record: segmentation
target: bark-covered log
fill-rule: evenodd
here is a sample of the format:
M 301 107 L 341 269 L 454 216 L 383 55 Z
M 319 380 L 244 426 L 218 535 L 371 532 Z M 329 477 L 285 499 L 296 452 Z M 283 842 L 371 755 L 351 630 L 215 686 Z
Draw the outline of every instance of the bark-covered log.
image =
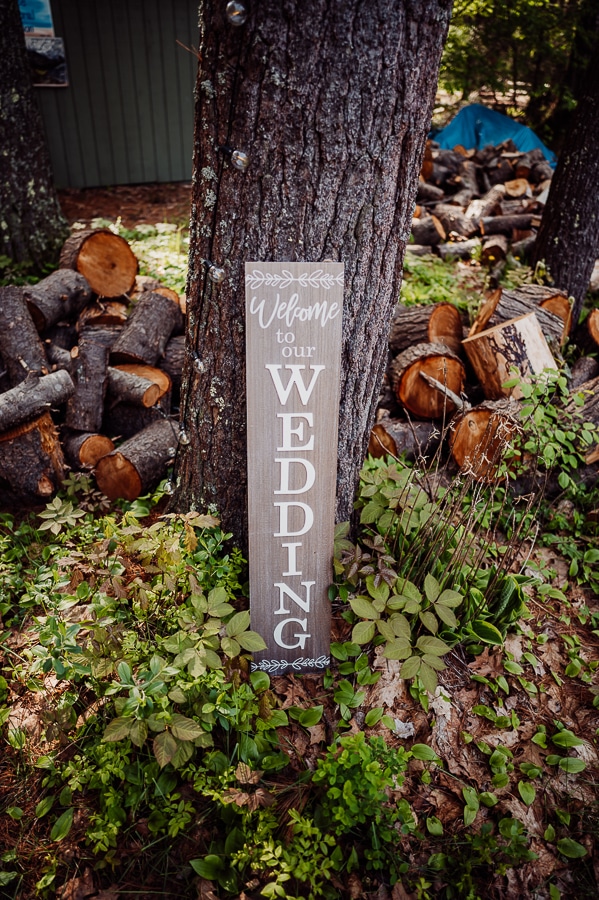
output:
M 468 217 L 457 208 L 446 203 L 438 204 L 434 207 L 434 214 L 440 221 L 447 234 L 454 233 L 469 238 L 478 232 L 478 225 L 473 219 Z
M 506 193 L 510 198 L 515 199 L 526 197 L 532 197 L 532 191 L 530 185 L 526 179 L 521 177 L 516 178 L 505 183 L 505 187 Z
M 481 264 L 492 268 L 502 261 L 506 259 L 508 250 L 508 242 L 506 237 L 501 234 L 496 234 L 483 240 L 480 258 Z
M 34 419 L 39 417 L 53 407 L 62 405 L 71 397 L 75 389 L 71 377 L 67 371 L 60 370 L 41 377 L 31 373 L 27 379 L 8 391 L 0 395 L 0 434 Z
M 75 392 L 68 404 L 65 422 L 68 428 L 82 432 L 95 433 L 101 430 L 104 401 L 106 392 L 109 349 L 101 343 L 94 341 L 92 332 L 81 336 L 78 347 L 78 352 L 73 368 L 75 379 Z
M 569 382 L 569 386 L 571 390 L 575 390 L 585 383 L 594 379 L 599 375 L 599 361 L 596 357 L 585 356 L 578 359 L 572 367 Z
M 85 278 L 77 272 L 67 269 L 58 269 L 34 285 L 26 286 L 23 291 L 26 302 L 37 330 L 41 333 L 51 326 L 62 320 L 77 316 L 92 301 L 92 291 Z
M 183 368 L 185 357 L 185 336 L 175 336 L 170 339 L 165 349 L 164 355 L 160 361 L 160 368 L 170 377 L 172 384 L 172 396 L 173 404 L 178 405 L 179 401 Z
M 472 160 L 466 159 L 462 157 L 458 171 L 460 182 L 462 189 L 470 190 L 474 198 L 479 194 L 479 189 L 476 164 Z
M 392 364 L 390 372 L 392 384 L 398 400 L 402 406 L 415 416 L 426 419 L 439 418 L 455 410 L 454 404 L 428 383 L 421 375 L 421 372 L 435 379 L 455 394 L 459 396 L 463 388 L 465 379 L 465 368 L 458 355 L 445 345 L 441 344 L 422 343 L 405 350 L 397 356 Z
M 438 303 L 424 306 L 399 307 L 391 325 L 389 340 L 390 349 L 395 355 L 416 344 L 427 343 L 440 343 L 448 346 L 456 353 L 460 353 L 462 337 L 462 324 L 460 314 L 456 306 L 450 303 Z
M 520 215 L 505 215 L 486 217 L 480 220 L 480 224 L 481 232 L 486 235 L 504 235 L 509 238 L 516 229 L 527 230 L 536 221 L 536 217 L 529 213 Z
M 466 470 L 477 479 L 490 481 L 494 479 L 498 467 L 505 454 L 510 441 L 519 427 L 519 403 L 511 399 L 490 400 L 478 406 L 458 412 L 451 423 L 450 431 L 449 446 L 452 457 L 460 469 Z
M 537 162 L 533 165 L 529 175 L 529 181 L 534 184 L 538 185 L 544 182 L 552 180 L 553 174 L 553 169 L 550 163 L 544 159 L 541 161 Z
M 170 388 L 170 380 L 166 374 L 159 369 L 154 369 L 152 373 L 146 371 L 152 367 L 143 367 L 127 366 L 126 368 L 108 367 L 108 391 L 110 396 L 120 401 L 147 408 L 155 405 Z M 134 369 L 137 368 L 146 370 L 144 376 Z M 149 379 L 148 375 L 154 376 Z
M 418 185 L 416 198 L 420 202 L 431 202 L 436 203 L 442 201 L 445 195 L 444 190 L 427 182 L 419 182 Z
M 95 433 L 84 433 L 67 430 L 62 434 L 62 444 L 66 460 L 70 467 L 76 470 L 93 468 L 99 460 L 114 450 L 114 442 L 105 436 Z
M 44 347 L 47 359 L 52 371 L 64 370 L 72 374 L 74 367 L 74 358 L 71 351 L 65 349 L 51 342 L 44 342 Z
M 60 261 L 61 268 L 69 268 L 80 272 L 86 279 L 93 291 L 102 297 L 112 298 L 127 294 L 133 286 L 138 269 L 138 262 L 125 239 L 107 229 L 77 231 L 66 240 L 61 252 Z
M 88 328 L 81 332 L 80 337 L 90 337 L 96 344 L 101 344 L 110 350 L 116 342 L 120 335 L 123 329 L 123 325 L 113 325 L 109 326 L 97 326 L 92 328 Z
M 429 255 L 433 254 L 433 247 L 431 246 L 416 244 L 408 244 L 406 247 L 406 252 L 414 256 L 420 257 Z
M 0 477 L 9 483 L 10 487 L 16 494 L 28 499 L 46 499 L 52 495 L 64 478 L 64 460 L 57 430 L 49 413 L 44 413 L 40 418 L 0 434 Z
M 590 311 L 590 312 L 583 322 L 579 325 L 574 334 L 574 341 L 581 349 L 596 353 L 599 349 L 599 309 L 597 308 Z
M 173 331 L 181 326 L 183 317 L 179 305 L 170 298 L 153 292 L 143 292 L 136 306 L 118 338 L 111 348 L 110 360 L 112 365 L 124 363 L 142 363 L 153 367 L 163 354 L 167 343 Z
M 535 313 L 532 313 L 501 323 L 491 328 L 469 336 L 462 345 L 482 386 L 486 399 L 495 399 L 510 396 L 520 400 L 521 394 L 519 387 L 507 388 L 503 386 L 513 375 L 514 369 L 523 380 L 531 374 L 539 374 L 546 369 L 556 369 L 557 365 L 552 355 Z
M 500 208 L 501 202 L 505 195 L 505 189 L 503 185 L 496 185 L 483 196 L 477 199 L 473 199 L 465 211 L 466 217 L 477 221 L 495 214 Z
M 80 315 L 77 324 L 78 331 L 81 332 L 87 328 L 109 327 L 121 327 L 127 322 L 127 304 L 122 302 L 105 300 L 99 300 L 99 301 L 87 307 Z
M 46 355 L 23 294 L 23 289 L 19 287 L 1 287 L 0 292 L 0 352 L 7 370 L 10 386 L 15 386 L 25 379 L 30 371 L 45 375 L 49 370 Z
M 472 256 L 472 252 L 481 246 L 481 242 L 480 238 L 476 237 L 469 240 L 461 241 L 454 241 L 438 245 L 436 250 L 442 259 L 445 260 L 453 258 L 458 259 L 470 259 Z
M 114 440 L 127 440 L 151 425 L 169 418 L 171 403 L 171 397 L 170 392 L 153 407 L 144 407 L 137 404 L 119 402 L 107 404 L 104 413 L 102 421 L 102 432 L 107 434 Z M 175 447 L 177 442 L 174 440 Z
M 496 290 L 485 302 L 479 311 L 470 331 L 470 337 L 499 324 L 534 312 L 547 341 L 558 351 L 567 335 L 565 324 L 562 318 L 540 305 L 544 301 L 550 299 L 546 290 L 537 292 L 526 289 L 535 286 L 522 286 L 512 290 Z
M 416 244 L 433 246 L 440 243 L 446 239 L 446 233 L 438 218 L 433 215 L 412 220 L 412 234 Z
M 396 458 L 403 456 L 409 460 L 429 458 L 434 454 L 440 443 L 442 433 L 434 422 L 398 420 L 385 416 L 377 421 L 372 428 L 367 452 L 374 457 L 379 458 L 391 455 Z
M 180 298 L 177 292 L 166 286 L 159 281 L 149 276 L 141 276 L 137 275 L 134 285 L 130 293 L 131 300 L 137 301 L 144 292 L 151 292 L 158 293 L 170 298 L 180 306 Z
M 95 474 L 99 489 L 111 500 L 119 498 L 134 500 L 141 494 L 151 490 L 165 474 L 167 465 L 171 457 L 172 446 L 176 444 L 178 436 L 176 425 L 169 420 L 163 419 L 154 423 L 122 444 L 119 448 L 101 459 L 97 464 Z
M 485 173 L 491 185 L 495 186 L 502 185 L 514 178 L 514 170 L 510 160 L 500 156 L 495 160 L 493 160 L 486 166 Z

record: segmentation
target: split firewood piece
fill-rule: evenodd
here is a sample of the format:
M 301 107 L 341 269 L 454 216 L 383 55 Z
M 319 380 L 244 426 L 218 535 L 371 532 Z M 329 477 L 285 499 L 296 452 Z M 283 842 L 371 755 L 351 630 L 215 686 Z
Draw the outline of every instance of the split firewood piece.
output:
M 501 202 L 505 195 L 505 187 L 501 184 L 497 184 L 482 197 L 472 200 L 465 211 L 465 216 L 476 221 L 492 215 L 500 209 Z
M 508 396 L 520 399 L 522 395 L 518 385 L 514 388 L 505 388 L 503 384 L 513 377 L 515 369 L 523 381 L 532 374 L 538 374 L 547 369 L 557 369 L 557 365 L 548 345 L 535 312 L 499 324 L 489 329 L 471 335 L 463 341 L 463 347 L 480 382 L 486 399 L 497 399 Z
M 170 339 L 165 349 L 164 355 L 160 361 L 160 367 L 170 378 L 172 383 L 173 403 L 178 403 L 179 399 L 184 361 L 185 357 L 185 335 L 177 335 Z
M 461 186 L 461 190 L 469 190 L 474 198 L 479 195 L 479 191 L 477 172 L 477 166 L 473 161 L 462 157 L 458 167 L 459 182 Z
M 459 259 L 470 259 L 474 250 L 481 246 L 480 238 L 476 237 L 471 239 L 462 241 L 454 241 L 441 244 L 436 247 L 437 252 L 443 260 L 454 258 Z
M 123 363 L 143 363 L 147 365 L 154 366 L 164 352 L 167 343 L 173 331 L 183 327 L 183 318 L 179 305 L 170 298 L 153 292 L 144 292 L 111 350 L 110 360 L 112 365 Z
M 499 465 L 512 438 L 519 428 L 519 404 L 510 398 L 487 402 L 458 412 L 451 422 L 449 444 L 451 456 L 459 467 L 480 480 L 493 481 Z
M 154 487 L 163 476 L 177 441 L 177 427 L 170 419 L 160 419 L 126 441 L 117 449 L 100 460 L 96 468 L 96 478 L 99 489 L 111 500 L 119 498 L 133 500 Z
M 581 348 L 595 353 L 599 348 L 599 307 L 591 311 L 583 322 L 576 330 L 574 338 L 577 345 Z
M 545 160 L 543 152 L 540 148 L 536 148 L 522 155 L 517 161 L 515 167 L 515 172 L 516 178 L 528 179 L 533 166 Z
M 62 438 L 62 443 L 67 463 L 76 470 L 92 468 L 105 456 L 114 451 L 114 444 L 111 439 L 101 434 L 70 431 L 66 430 Z
M 396 357 L 391 366 L 391 380 L 396 395 L 402 406 L 415 416 L 426 419 L 434 419 L 443 416 L 445 412 L 454 412 L 454 404 L 421 377 L 421 372 L 435 379 L 458 396 L 463 389 L 465 377 L 465 367 L 458 355 L 446 345 L 438 343 L 421 343 L 406 349 Z
M 456 207 L 446 203 L 435 205 L 434 211 L 434 215 L 438 218 L 447 234 L 454 233 L 469 238 L 473 236 L 478 230 L 478 225 L 473 219 L 468 217 Z
M 71 351 L 65 349 L 47 340 L 44 344 L 47 359 L 53 371 L 64 370 L 72 374 L 74 365 L 74 357 Z
M 15 493 L 27 497 L 44 499 L 50 497 L 59 486 L 64 477 L 64 460 L 57 430 L 49 413 L 44 413 L 41 417 L 0 434 L 0 478 L 5 479 Z
M 114 301 L 98 300 L 97 302 L 85 308 L 79 317 L 77 324 L 78 331 L 81 332 L 86 328 L 109 327 L 121 327 L 127 322 L 127 304 L 122 302 Z
M 460 353 L 463 334 L 461 318 L 458 309 L 452 303 L 437 303 L 425 306 L 399 307 L 391 325 L 389 343 L 391 351 L 395 355 L 416 344 L 427 343 L 439 343 L 447 345 L 456 353 Z
M 83 275 L 94 292 L 103 297 L 114 298 L 128 293 L 133 286 L 138 270 L 138 261 L 125 240 L 108 229 L 78 231 L 69 237 L 62 248 L 60 259 L 60 267 L 74 269 Z
M 438 202 L 442 201 L 445 195 L 442 189 L 426 182 L 419 182 L 417 190 L 417 200 L 420 202 Z
M 579 358 L 572 366 L 569 386 L 571 390 L 575 390 L 585 383 L 594 379 L 599 375 L 599 361 L 595 357 L 585 356 Z
M 497 234 L 483 240 L 480 257 L 480 261 L 482 265 L 492 268 L 502 261 L 506 259 L 508 251 L 508 240 L 503 234 Z
M 75 379 L 75 393 L 68 403 L 65 423 L 68 428 L 81 432 L 94 433 L 101 431 L 102 417 L 108 377 L 107 373 L 109 349 L 101 343 L 94 340 L 92 331 L 81 336 L 73 368 Z
M 540 305 L 540 300 L 543 295 L 542 291 L 537 293 L 521 289 L 538 286 L 524 286 L 513 290 L 496 289 L 482 306 L 469 332 L 470 337 L 499 324 L 534 312 L 537 317 L 542 330 L 548 342 L 557 349 L 562 345 L 567 336 L 567 332 L 563 319 L 555 314 L 545 307 Z
M 529 181 L 536 185 L 552 180 L 554 170 L 546 159 L 535 163 L 532 168 L 529 175 Z
M 38 332 L 43 332 L 48 328 L 62 320 L 77 316 L 92 301 L 92 291 L 86 279 L 79 273 L 70 269 L 59 269 L 34 285 L 24 287 L 24 297 Z
M 532 197 L 532 191 L 529 183 L 527 179 L 523 177 L 518 177 L 514 179 L 506 182 L 505 185 L 506 192 L 508 196 L 514 199 L 518 199 L 524 197 Z
M 0 432 L 4 432 L 37 418 L 52 407 L 64 404 L 74 392 L 75 388 L 71 377 L 67 371 L 60 370 L 41 377 L 32 373 L 20 384 L 0 395 Z
M 25 300 L 22 287 L 0 287 L 0 350 L 8 375 L 8 380 L 13 387 L 25 380 L 30 371 L 40 374 L 47 374 L 49 370 L 48 363 L 43 346 Z
M 138 275 L 135 280 L 134 286 L 130 294 L 131 300 L 138 300 L 141 295 L 145 292 L 151 292 L 158 293 L 170 298 L 176 303 L 180 305 L 180 298 L 176 291 L 164 285 L 159 281 L 149 276 L 142 276 Z
M 409 460 L 419 459 L 434 454 L 440 443 L 441 433 L 434 422 L 398 420 L 384 415 L 372 428 L 367 452 L 375 458 L 381 458 L 390 455 L 397 458 L 402 455 Z
M 433 215 L 412 220 L 412 234 L 416 244 L 433 246 L 446 239 L 446 233 L 438 218 Z
M 485 217 L 480 220 L 480 224 L 481 232 L 485 235 L 503 235 L 507 237 L 511 237 L 515 230 L 527 230 L 538 221 L 538 217 L 526 212 L 525 214 L 505 215 L 500 215 Z
M 530 284 L 524 284 L 516 288 L 504 291 L 508 298 L 516 297 L 522 299 L 528 299 L 537 306 L 550 313 L 561 318 L 564 324 L 564 339 L 570 329 L 572 309 L 571 302 L 565 293 L 555 288 L 544 285 Z
M 125 365 L 118 367 L 108 367 L 108 393 L 117 400 L 148 408 L 153 406 L 167 393 L 171 385 L 170 379 L 167 374 L 158 368 L 143 366 Z
M 512 165 L 508 159 L 500 156 L 489 163 L 486 167 L 485 173 L 491 185 L 497 185 L 502 184 L 514 178 L 514 170 Z

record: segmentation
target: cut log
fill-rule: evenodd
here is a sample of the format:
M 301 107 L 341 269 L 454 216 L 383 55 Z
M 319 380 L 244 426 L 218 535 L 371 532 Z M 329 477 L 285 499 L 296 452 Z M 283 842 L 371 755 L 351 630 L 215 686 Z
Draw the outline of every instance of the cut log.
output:
M 524 197 L 532 197 L 532 191 L 529 182 L 523 177 L 519 177 L 505 183 L 505 188 L 507 195 L 511 198 L 516 199 Z
M 487 238 L 483 242 L 480 257 L 480 261 L 482 265 L 492 268 L 502 261 L 506 259 L 508 250 L 508 240 L 503 234 L 497 234 Z
M 40 374 L 47 374 L 49 369 L 45 352 L 24 297 L 22 287 L 1 287 L 0 292 L 0 350 L 8 375 L 8 380 L 13 387 L 25 380 L 29 372 Z
M 111 350 L 110 358 L 111 364 L 130 363 L 143 363 L 147 365 L 154 366 L 164 352 L 167 343 L 174 329 L 182 327 L 183 318 L 179 305 L 169 298 L 152 292 L 144 292 Z
M 572 367 L 569 382 L 569 386 L 572 391 L 575 390 L 585 383 L 594 379 L 599 375 L 599 361 L 594 357 L 585 356 L 578 359 Z
M 391 380 L 396 395 L 401 405 L 416 417 L 427 419 L 434 419 L 454 410 L 454 404 L 432 387 L 420 376 L 421 372 L 435 379 L 459 396 L 463 388 L 465 377 L 464 365 L 458 356 L 448 347 L 442 344 L 422 343 L 405 350 L 396 357 L 391 367 Z
M 494 214 L 500 209 L 501 203 L 505 195 L 505 190 L 504 185 L 496 185 L 482 197 L 471 202 L 465 212 L 465 216 L 476 221 Z
M 81 332 L 86 328 L 109 327 L 121 327 L 127 322 L 127 304 L 116 301 L 99 300 L 99 301 L 87 307 L 80 315 L 77 324 L 78 331 Z
M 406 246 L 406 252 L 414 256 L 420 257 L 429 255 L 433 254 L 433 247 L 424 245 L 408 243 Z
M 422 459 L 433 455 L 441 442 L 441 432 L 434 422 L 399 420 L 384 416 L 372 427 L 368 448 L 368 453 L 375 458 L 381 458 L 390 455 L 396 458 L 402 456 L 408 460 Z
M 446 233 L 438 218 L 433 215 L 412 220 L 412 234 L 416 244 L 433 246 L 446 239 Z
M 62 437 L 62 443 L 67 462 L 71 468 L 77 470 L 93 468 L 103 457 L 114 451 L 114 442 L 104 435 L 77 432 L 66 430 Z
M 513 256 L 521 261 L 526 261 L 529 257 L 535 244 L 536 234 L 519 241 L 512 243 L 511 250 Z
M 466 471 L 478 480 L 489 481 L 494 480 L 497 469 L 513 436 L 519 428 L 519 404 L 511 398 L 492 401 L 487 401 L 480 405 L 457 413 L 450 425 L 449 447 L 453 459 L 461 470 Z
M 501 215 L 482 218 L 480 221 L 480 228 L 482 233 L 486 235 L 503 235 L 509 238 L 515 230 L 522 230 L 530 228 L 535 219 L 534 215 L 526 214 L 505 216 Z
M 514 370 L 523 381 L 532 374 L 538 374 L 547 369 L 557 369 L 557 365 L 552 355 L 536 315 L 532 312 L 527 315 L 501 323 L 493 327 L 470 336 L 463 341 L 463 347 L 480 382 L 487 399 L 498 399 L 509 396 L 520 399 L 522 395 L 518 386 L 509 389 L 502 386 L 514 376 Z
M 82 331 L 80 337 L 90 337 L 95 343 L 104 345 L 110 351 L 123 330 L 123 326 L 111 325 L 113 326 L 103 326 L 89 327 Z
M 395 355 L 416 344 L 429 343 L 439 343 L 450 347 L 456 354 L 460 354 L 462 337 L 462 324 L 460 314 L 456 306 L 450 303 L 436 303 L 430 305 L 399 308 L 391 324 L 389 343 L 391 351 Z
M 477 196 L 479 193 L 479 188 L 477 174 L 477 165 L 471 160 L 462 157 L 461 161 L 459 165 L 458 172 L 462 188 L 471 191 L 473 196 Z
M 71 235 L 64 244 L 60 258 L 60 267 L 72 269 L 81 273 L 86 279 L 93 291 L 103 297 L 114 298 L 128 293 L 133 286 L 138 270 L 138 262 L 126 240 L 107 229 L 79 231 Z
M 426 182 L 419 182 L 417 190 L 417 201 L 421 203 L 425 202 L 434 202 L 434 203 L 442 201 L 445 195 L 442 189 Z
M 433 162 L 432 141 L 427 140 L 424 153 L 422 166 L 420 176 L 425 182 L 429 182 L 433 169 Z
M 71 374 L 73 373 L 74 360 L 71 351 L 65 349 L 50 342 L 44 342 L 44 346 L 47 359 L 51 367 L 52 371 L 63 370 Z
M 574 340 L 579 348 L 592 352 L 596 352 L 599 348 L 599 308 L 594 308 L 588 315 L 575 331 Z
M 178 405 L 180 393 L 182 375 L 185 356 L 185 335 L 172 337 L 167 344 L 164 355 L 160 362 L 160 368 L 170 377 L 172 384 L 172 403 Z
M 557 351 L 567 337 L 567 333 L 563 319 L 538 304 L 543 296 L 547 300 L 547 293 L 530 291 L 525 288 L 538 286 L 522 286 L 512 290 L 497 290 L 487 299 L 481 308 L 470 330 L 469 337 L 499 324 L 534 312 L 537 316 L 539 323 L 548 343 L 555 347 Z
M 533 165 L 528 177 L 530 182 L 537 185 L 552 179 L 554 171 L 549 162 L 543 160 Z
M 517 179 L 528 179 L 532 169 L 535 165 L 545 160 L 544 154 L 540 148 L 536 148 L 521 156 L 517 161 L 515 167 L 515 174 Z
M 88 332 L 81 336 L 78 347 L 78 354 L 74 362 L 75 392 L 68 404 L 65 422 L 67 427 L 73 430 L 90 433 L 95 433 L 101 430 L 104 400 L 106 394 L 108 359 L 109 351 L 107 347 L 93 339 L 93 332 Z
M 481 246 L 481 240 L 477 237 L 469 240 L 459 241 L 454 241 L 438 245 L 436 250 L 443 260 L 454 258 L 459 259 L 470 259 L 472 256 L 472 252 Z
M 510 160 L 501 156 L 496 159 L 491 161 L 486 167 L 486 174 L 491 185 L 496 186 L 501 185 L 513 179 L 514 175 L 514 170 Z
M 0 434 L 0 478 L 4 479 L 15 493 L 26 498 L 46 499 L 54 493 L 64 478 L 64 460 L 56 428 L 49 413 L 44 413 L 40 418 Z
M 71 351 L 77 344 L 79 336 L 75 324 L 68 322 L 60 322 L 55 325 L 50 327 L 44 334 L 44 344 L 51 342 L 52 345 Z
M 138 275 L 135 280 L 134 286 L 130 294 L 131 300 L 138 300 L 141 295 L 145 292 L 151 292 L 158 293 L 171 298 L 176 303 L 180 305 L 180 299 L 178 294 L 173 290 L 151 276 L 142 276 Z
M 447 234 L 454 233 L 469 238 L 473 236 L 478 230 L 478 224 L 471 219 L 467 217 L 455 207 L 445 203 L 446 204 L 437 204 L 434 209 L 434 214 L 440 221 L 444 229 Z
M 96 466 L 96 478 L 99 489 L 111 500 L 121 498 L 132 500 L 153 488 L 164 475 L 171 456 L 172 447 L 177 445 L 178 433 L 176 424 L 169 420 L 163 419 L 154 423 L 122 444 L 119 448 L 101 459 Z
M 159 369 L 154 369 L 154 377 L 150 379 L 131 370 L 141 367 L 129 366 L 125 368 L 108 367 L 108 392 L 111 397 L 121 401 L 148 408 L 154 406 L 170 388 L 170 380 L 166 374 Z M 148 369 L 151 367 L 142 367 Z
M 75 388 L 71 377 L 67 371 L 60 370 L 41 377 L 31 373 L 27 379 L 15 387 L 0 395 L 0 434 L 34 419 L 38 418 L 52 407 L 62 405 L 73 395 Z
M 566 411 L 582 423 L 592 423 L 599 428 L 599 377 L 596 377 L 578 386 L 572 393 L 583 396 L 583 402 L 582 406 L 578 405 L 573 398 L 566 406 Z M 585 460 L 587 464 L 599 463 L 599 443 L 591 448 L 587 448 Z
M 70 269 L 59 269 L 32 286 L 24 287 L 24 297 L 38 332 L 43 332 L 48 328 L 62 320 L 76 317 L 92 301 L 92 290 L 83 275 Z
M 460 208 L 463 212 L 473 199 L 475 195 L 469 188 L 462 188 L 452 195 L 448 195 L 445 199 L 445 202 L 450 205 L 456 206 Z

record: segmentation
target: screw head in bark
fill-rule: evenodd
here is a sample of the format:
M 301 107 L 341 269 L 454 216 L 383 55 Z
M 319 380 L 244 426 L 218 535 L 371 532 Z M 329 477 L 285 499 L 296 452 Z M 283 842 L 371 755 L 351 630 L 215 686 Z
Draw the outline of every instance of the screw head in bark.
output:
M 207 269 L 207 273 L 209 278 L 214 284 L 218 285 L 222 284 L 225 278 L 225 270 L 210 261 L 206 260 L 205 265 Z
M 229 23 L 236 27 L 242 26 L 247 21 L 247 9 L 244 3 L 240 2 L 237 0 L 231 0 L 227 4 L 225 12 Z
M 196 373 L 201 374 L 205 371 L 205 366 L 203 362 L 199 356 L 195 356 L 193 362 L 193 367 Z
M 244 171 L 248 168 L 249 164 L 249 157 L 245 152 L 238 150 L 233 150 L 231 157 L 231 164 L 240 171 Z
M 173 494 L 174 492 L 174 487 L 173 482 L 169 480 L 165 482 L 164 487 L 164 492 L 168 494 Z
M 190 439 L 187 433 L 184 429 L 181 429 L 179 433 L 179 444 L 183 446 L 188 446 L 190 443 Z
M 176 447 L 169 447 L 167 451 L 168 456 L 170 459 L 174 459 L 176 455 L 177 451 Z

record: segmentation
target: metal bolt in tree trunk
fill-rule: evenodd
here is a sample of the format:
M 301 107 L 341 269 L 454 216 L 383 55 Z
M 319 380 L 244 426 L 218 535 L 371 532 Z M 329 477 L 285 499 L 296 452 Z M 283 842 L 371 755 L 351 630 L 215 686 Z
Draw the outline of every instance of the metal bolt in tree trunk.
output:
M 190 256 L 188 350 L 183 376 L 182 419 L 191 442 L 177 455 L 175 504 L 182 508 L 203 508 L 214 503 L 237 542 L 246 547 L 246 451 L 244 341 L 244 262 L 249 261 L 339 261 L 345 264 L 345 305 L 343 329 L 337 518 L 349 519 L 359 471 L 366 451 L 377 394 L 386 361 L 389 321 L 399 293 L 405 246 L 409 236 L 417 182 L 434 99 L 439 61 L 451 11 L 451 0 L 346 0 L 262 0 L 249 3 L 246 24 L 235 28 L 227 21 L 224 1 L 204 0 L 201 6 Z M 239 148 L 251 157 L 247 171 L 237 170 L 221 147 Z M 224 283 L 215 286 L 207 276 L 205 259 L 225 269 Z

